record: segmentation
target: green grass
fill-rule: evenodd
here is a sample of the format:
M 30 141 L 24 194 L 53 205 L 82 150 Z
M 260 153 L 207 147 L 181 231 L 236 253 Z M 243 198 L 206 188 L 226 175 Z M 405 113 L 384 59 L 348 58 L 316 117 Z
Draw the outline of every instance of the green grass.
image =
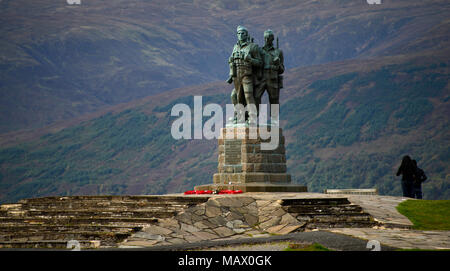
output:
M 408 200 L 401 203 L 397 206 L 397 210 L 402 214 L 406 216 L 413 224 L 413 228 L 419 230 L 450 230 L 450 200 Z
M 305 246 L 298 244 L 289 244 L 288 247 L 283 251 L 333 251 L 317 243 L 313 243 L 313 244 Z
M 440 251 L 450 251 L 450 249 L 420 249 L 414 248 L 416 249 L 398 249 L 395 251 L 408 251 L 406 252 L 411 251 L 433 251 L 431 252 Z

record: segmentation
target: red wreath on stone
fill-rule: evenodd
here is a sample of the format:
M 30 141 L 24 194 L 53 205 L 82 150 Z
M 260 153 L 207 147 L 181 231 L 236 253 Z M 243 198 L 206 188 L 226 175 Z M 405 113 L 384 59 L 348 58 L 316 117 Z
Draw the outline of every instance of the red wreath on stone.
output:
M 204 194 L 213 194 L 213 191 L 211 190 L 189 190 L 184 192 L 185 195 Z M 220 194 L 239 194 L 244 192 L 241 190 L 221 190 L 217 193 Z

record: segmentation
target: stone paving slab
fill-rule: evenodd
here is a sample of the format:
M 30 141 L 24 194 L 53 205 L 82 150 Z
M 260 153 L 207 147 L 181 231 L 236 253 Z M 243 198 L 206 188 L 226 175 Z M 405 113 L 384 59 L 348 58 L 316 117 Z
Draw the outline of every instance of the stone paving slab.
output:
M 335 228 L 333 229 L 329 229 L 330 232 L 343 234 L 367 240 L 376 240 L 385 245 L 405 249 L 450 249 L 450 231 L 422 231 L 405 229 L 375 228 Z
M 149 241 L 153 246 L 161 246 L 185 243 L 194 243 L 201 240 L 229 240 L 250 238 L 255 235 L 266 234 L 286 235 L 292 232 L 304 231 L 305 222 L 299 220 L 288 212 L 282 205 L 283 200 L 292 199 L 311 199 L 314 203 L 319 198 L 346 199 L 346 197 L 316 193 L 301 193 L 287 192 L 267 193 L 259 192 L 228 195 L 201 195 L 201 197 L 208 197 L 208 201 L 188 208 L 174 217 L 159 221 L 157 225 L 146 227 L 140 232 L 134 234 L 122 243 L 118 247 L 143 246 Z M 166 196 L 195 197 L 198 195 L 184 195 L 176 194 Z M 328 220 L 334 220 L 331 215 Z
M 360 206 L 367 212 L 371 214 L 376 220 L 382 223 L 387 227 L 402 228 L 410 228 L 413 224 L 409 219 L 401 214 L 397 211 L 396 207 L 399 203 L 412 198 L 398 197 L 389 196 L 369 195 L 345 195 L 351 202 Z
M 340 194 L 338 195 L 319 193 L 308 192 L 306 193 L 288 193 L 248 193 L 236 195 L 237 196 L 248 196 L 250 195 L 256 199 L 267 200 L 314 198 L 347 198 L 352 203 L 361 206 L 365 211 L 369 213 L 378 221 L 386 225 L 385 226 L 408 228 L 413 225 L 411 221 L 396 210 L 396 206 L 400 203 L 411 198 L 389 196 L 371 195 L 344 195 Z
M 400 203 L 411 198 L 389 196 L 371 195 L 345 195 L 341 194 L 337 195 L 329 194 L 308 192 L 302 193 L 279 192 L 269 193 L 256 193 L 248 193 L 229 195 L 224 195 L 231 197 L 248 197 L 250 196 L 256 199 L 271 201 L 272 200 L 288 199 L 327 198 L 346 198 L 353 203 L 361 206 L 365 211 L 369 213 L 378 221 L 384 224 L 388 227 L 410 228 L 413 224 L 408 219 L 396 210 L 396 206 Z

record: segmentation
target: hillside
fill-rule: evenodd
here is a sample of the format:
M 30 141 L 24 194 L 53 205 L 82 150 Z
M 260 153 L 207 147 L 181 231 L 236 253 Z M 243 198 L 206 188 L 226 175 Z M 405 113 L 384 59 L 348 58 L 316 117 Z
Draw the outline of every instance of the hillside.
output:
M 64 1 L 37 0 L 33 1 L 17 0 L 2 0 L 0 7 L 0 133 L 46 126 L 59 120 L 67 120 L 111 106 L 176 88 L 216 81 L 226 80 L 227 71 L 226 60 L 235 41 L 235 27 L 240 24 L 246 25 L 257 42 L 262 45 L 262 32 L 271 27 L 280 39 L 280 45 L 286 56 L 286 67 L 291 68 L 351 59 L 439 51 L 450 46 L 448 38 L 450 4 L 444 0 L 425 1 L 413 0 L 383 1 L 383 5 L 368 5 L 366 1 L 298 1 L 282 0 L 278 1 L 204 0 L 185 1 L 139 0 L 82 1 L 82 5 L 69 5 Z
M 376 187 L 382 195 L 401 195 L 400 179 L 394 176 L 403 154 L 412 155 L 430 178 L 424 185 L 424 198 L 429 199 L 449 199 L 449 149 L 450 145 L 448 116 L 450 112 L 449 69 L 450 62 L 448 51 L 438 53 L 379 57 L 365 60 L 349 60 L 287 70 L 281 102 L 281 123 L 286 137 L 288 170 L 295 182 L 307 185 L 309 190 L 319 192 L 326 188 L 361 188 Z M 0 161 L 0 202 L 12 202 L 22 198 L 51 195 L 100 194 L 155 194 L 186 191 L 199 184 L 210 183 L 217 166 L 217 142 L 213 140 L 174 140 L 170 133 L 171 124 L 175 118 L 170 116 L 171 107 L 177 103 L 188 103 L 192 109 L 193 95 L 203 95 L 203 102 L 229 103 L 230 86 L 221 82 L 176 89 L 115 107 L 104 113 L 69 124 L 42 129 L 23 135 L 15 134 L 18 138 L 16 143 L 6 136 L 1 138 Z

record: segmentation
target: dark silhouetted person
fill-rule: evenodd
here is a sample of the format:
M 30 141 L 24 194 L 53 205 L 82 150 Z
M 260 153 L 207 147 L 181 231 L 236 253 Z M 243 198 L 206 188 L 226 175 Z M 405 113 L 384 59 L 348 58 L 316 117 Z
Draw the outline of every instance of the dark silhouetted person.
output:
M 427 177 L 422 169 L 417 166 L 417 162 L 416 160 L 412 160 L 414 167 L 415 165 L 415 170 L 413 186 L 413 197 L 417 199 L 422 199 L 422 182 L 424 182 L 427 178 Z
M 414 198 L 413 190 L 413 186 L 415 173 L 416 172 L 415 167 L 411 159 L 408 155 L 407 155 L 403 157 L 402 162 L 398 170 L 396 175 L 398 176 L 402 175 L 402 184 L 403 196 L 405 197 L 409 197 Z

